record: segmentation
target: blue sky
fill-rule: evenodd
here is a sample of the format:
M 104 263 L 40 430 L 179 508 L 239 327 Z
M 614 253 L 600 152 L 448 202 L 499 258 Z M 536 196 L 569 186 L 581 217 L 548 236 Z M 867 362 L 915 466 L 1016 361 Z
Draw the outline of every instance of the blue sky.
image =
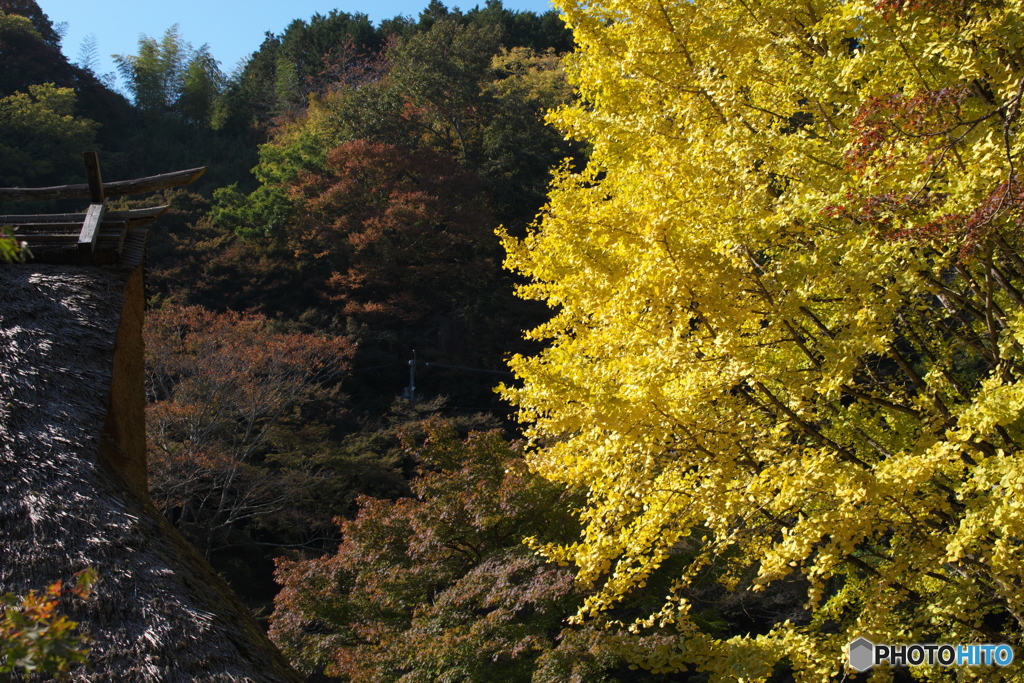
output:
M 179 24 L 181 36 L 195 47 L 206 43 L 224 71 L 229 74 L 239 62 L 259 47 L 266 32 L 281 33 L 294 18 L 307 19 L 316 13 L 325 14 L 334 9 L 351 13 L 364 12 L 375 22 L 401 14 L 416 17 L 430 0 L 293 0 L 287 3 L 276 0 L 175 0 L 171 2 L 156 0 L 105 0 L 99 4 L 78 0 L 36 0 L 54 24 L 67 23 L 62 50 L 71 61 L 78 61 L 81 43 L 90 33 L 96 38 L 100 61 L 97 72 L 101 74 L 115 70 L 110 54 L 135 54 L 140 34 L 159 38 L 172 25 Z M 508 9 L 542 12 L 550 8 L 549 0 L 504 0 Z M 444 4 L 468 9 L 478 4 L 478 0 L 460 2 L 448 0 Z

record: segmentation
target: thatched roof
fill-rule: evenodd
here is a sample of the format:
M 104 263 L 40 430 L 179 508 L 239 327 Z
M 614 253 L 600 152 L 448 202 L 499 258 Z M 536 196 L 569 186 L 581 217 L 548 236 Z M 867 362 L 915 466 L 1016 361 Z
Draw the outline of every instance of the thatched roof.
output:
M 138 484 L 113 467 L 100 442 L 112 435 L 109 412 L 116 345 L 126 299 L 125 288 L 133 274 L 141 282 L 141 270 L 102 266 L 0 265 L 0 593 L 38 589 L 90 566 L 99 572 L 95 600 L 68 602 L 69 615 L 94 638 L 88 668 L 74 672 L 73 681 L 300 681 L 243 606 L 197 552 L 160 516 Z

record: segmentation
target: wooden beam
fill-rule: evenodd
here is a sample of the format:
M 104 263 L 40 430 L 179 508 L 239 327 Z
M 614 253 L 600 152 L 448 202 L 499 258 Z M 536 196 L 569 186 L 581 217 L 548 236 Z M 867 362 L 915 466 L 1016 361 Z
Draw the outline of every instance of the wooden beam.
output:
M 191 183 L 203 175 L 207 167 L 202 167 L 130 180 L 103 183 L 104 196 L 108 198 L 139 194 L 177 187 Z M 38 188 L 0 188 L 0 201 L 37 201 L 57 199 L 91 199 L 92 195 L 88 184 L 77 184 Z
M 30 242 L 66 242 L 69 246 L 77 243 L 78 234 L 62 234 L 37 234 L 17 235 L 16 238 L 19 241 Z
M 78 221 L 72 221 L 60 222 L 20 223 L 14 226 L 14 235 L 18 236 L 43 232 L 47 232 L 56 234 L 65 233 L 77 237 L 80 233 L 87 214 L 82 214 Z
M 68 246 L 74 246 L 79 238 L 79 234 L 61 233 L 37 233 L 25 235 L 16 235 L 17 240 L 31 243 L 34 242 L 57 242 L 62 243 Z M 117 228 L 113 229 L 102 229 L 97 240 L 97 245 L 103 242 L 117 241 L 120 242 L 125 234 L 130 231 Z
M 90 199 L 93 204 L 101 204 L 105 199 L 104 190 L 98 157 L 95 151 L 82 152 L 90 195 Z
M 136 209 L 116 211 L 110 211 L 105 216 L 105 220 L 125 220 L 133 222 L 143 220 L 154 220 L 169 209 L 169 205 L 158 206 Z
M 90 257 L 94 251 L 96 242 L 100 233 L 100 227 L 106 208 L 106 201 L 96 204 L 91 204 L 86 213 L 86 217 L 83 223 L 78 242 L 79 253 L 83 256 Z
M 66 213 L 62 214 L 39 214 L 17 215 L 0 215 L 0 224 L 16 226 L 26 224 L 49 223 L 74 223 L 81 224 L 85 217 L 85 213 Z
M 104 184 L 104 188 L 107 196 L 120 196 L 146 193 L 186 185 L 198 180 L 206 171 L 206 167 L 192 169 L 127 181 L 118 181 Z
M 73 223 L 80 226 L 86 218 L 86 213 L 65 213 L 57 214 L 0 215 L 0 225 L 11 225 L 16 227 L 25 225 Z M 117 211 L 108 211 L 104 216 L 104 221 L 134 221 L 148 219 L 155 219 L 168 210 L 168 205 Z

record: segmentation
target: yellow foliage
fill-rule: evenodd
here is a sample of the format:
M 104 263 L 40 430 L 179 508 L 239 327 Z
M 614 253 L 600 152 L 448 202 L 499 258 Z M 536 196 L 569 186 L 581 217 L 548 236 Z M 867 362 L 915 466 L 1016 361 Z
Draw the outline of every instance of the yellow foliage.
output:
M 801 681 L 843 677 L 845 644 L 861 635 L 878 642 L 1022 642 L 1024 588 L 1024 318 L 1020 107 L 1024 83 L 1024 14 L 1019 0 L 996 3 L 943 0 L 680 1 L 559 2 L 580 47 L 566 65 L 580 99 L 549 117 L 569 136 L 591 143 L 593 155 L 585 171 L 560 170 L 539 223 L 523 241 L 504 236 L 509 266 L 530 278 L 520 295 L 547 301 L 557 312 L 531 336 L 549 341 L 545 351 L 510 363 L 524 386 L 502 390 L 516 404 L 534 442 L 530 463 L 545 477 L 589 490 L 580 543 L 544 552 L 578 566 L 580 583 L 597 588 L 579 616 L 597 615 L 660 572 L 685 544 L 692 556 L 661 611 L 638 624 L 671 623 L 687 642 L 679 651 L 633 653 L 638 664 L 653 670 L 678 670 L 684 663 L 713 672 L 712 680 L 766 681 L 776 661 L 787 656 Z M 776 624 L 763 635 L 722 639 L 703 634 L 682 605 L 701 568 L 713 567 L 722 583 L 766 588 L 797 571 L 808 581 L 809 622 Z M 920 668 L 913 674 L 932 681 L 956 676 L 952 669 Z
M 571 99 L 572 89 L 566 78 L 561 58 L 550 49 L 541 54 L 528 47 L 514 47 L 510 50 L 505 48 L 492 58 L 491 66 L 500 76 L 486 88 L 497 98 L 507 98 L 511 96 L 544 109 L 553 108 Z

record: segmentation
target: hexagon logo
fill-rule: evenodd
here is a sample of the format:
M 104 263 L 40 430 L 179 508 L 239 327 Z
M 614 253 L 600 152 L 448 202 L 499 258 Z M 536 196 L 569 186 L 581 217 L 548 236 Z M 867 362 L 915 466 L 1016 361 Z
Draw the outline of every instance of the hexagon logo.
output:
M 865 671 L 873 666 L 874 662 L 874 644 L 862 637 L 861 637 L 849 643 L 848 650 L 850 667 L 860 672 Z

